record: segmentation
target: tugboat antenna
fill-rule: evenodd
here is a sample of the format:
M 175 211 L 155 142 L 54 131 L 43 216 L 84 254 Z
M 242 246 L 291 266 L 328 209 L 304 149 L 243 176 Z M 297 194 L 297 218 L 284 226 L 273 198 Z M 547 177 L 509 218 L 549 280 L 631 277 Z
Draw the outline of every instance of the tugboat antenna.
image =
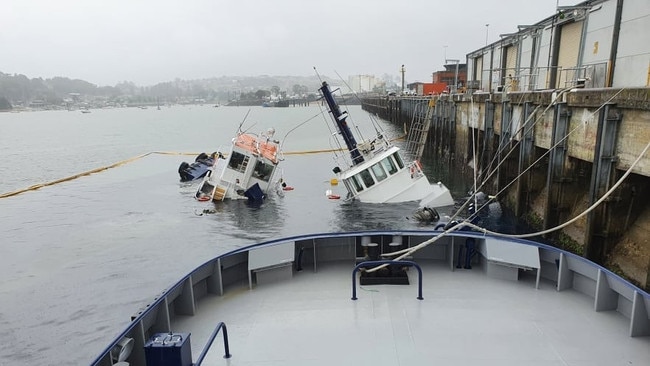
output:
M 315 66 L 313 68 L 316 75 L 321 83 L 323 82 L 323 81 Z

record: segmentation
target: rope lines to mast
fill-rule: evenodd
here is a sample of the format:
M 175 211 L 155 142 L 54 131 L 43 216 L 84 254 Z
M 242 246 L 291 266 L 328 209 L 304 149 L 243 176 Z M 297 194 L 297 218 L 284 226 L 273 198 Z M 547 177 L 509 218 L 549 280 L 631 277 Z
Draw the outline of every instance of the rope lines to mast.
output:
M 521 173 L 511 182 L 490 198 L 468 218 L 450 227 L 445 227 L 443 231 L 434 237 L 419 244 L 414 247 L 391 253 L 384 254 L 384 256 L 389 256 L 400 255 L 394 260 L 399 260 L 409 256 L 416 251 L 433 243 L 447 234 L 460 229 L 467 228 L 490 235 L 509 238 L 518 238 L 522 239 L 544 235 L 559 230 L 570 225 L 591 212 L 611 195 L 625 180 L 650 148 L 650 141 L 645 147 L 626 171 L 607 192 L 589 207 L 573 218 L 557 226 L 536 232 L 523 234 L 507 234 L 492 231 L 472 223 L 471 220 L 483 208 L 517 180 L 537 163 L 546 156 L 549 152 L 544 154 Z M 452 217 L 450 221 L 458 215 L 476 196 L 476 190 L 456 212 Z M 549 151 L 558 146 L 573 133 L 584 125 L 578 125 L 570 131 L 564 137 L 548 150 Z M 591 114 L 591 118 L 619 94 L 625 89 L 621 89 L 605 102 Z M 482 187 L 497 169 L 487 176 L 483 182 L 477 189 Z M 382 265 L 368 270 L 368 272 L 373 272 L 382 268 Z M 517 132 L 518 134 L 530 120 L 530 117 Z M 557 96 L 545 110 L 544 114 L 557 99 Z M 564 89 L 559 96 L 570 89 Z M 514 146 L 508 153 L 509 154 L 514 150 Z
M 598 200 L 588 208 L 575 217 L 560 225 L 538 232 L 523 234 L 508 234 L 491 231 L 472 223 L 468 220 L 463 221 L 451 227 L 445 229 L 434 237 L 423 242 L 413 247 L 394 252 L 382 254 L 385 257 L 400 255 L 393 260 L 400 260 L 411 255 L 415 252 L 429 245 L 434 243 L 441 238 L 454 231 L 461 230 L 465 228 L 469 228 L 483 233 L 506 238 L 517 238 L 521 239 L 544 235 L 561 229 L 575 222 L 592 211 L 600 204 L 608 198 L 624 181 L 650 148 L 650 141 L 635 160 L 617 182 Z M 387 266 L 387 263 L 367 270 L 366 272 L 374 272 Z
M 585 128 L 583 124 L 576 126 L 563 137 L 536 160 L 515 177 L 512 181 L 507 184 L 494 195 L 488 197 L 488 199 L 484 202 L 480 208 L 475 205 L 476 209 L 469 219 L 473 218 L 482 209 L 488 205 L 538 163 L 542 160 L 554 149 L 561 144 L 576 131 L 581 128 Z M 516 147 L 521 143 L 519 139 L 514 145 L 506 154 L 503 159 L 487 176 L 482 179 L 482 183 L 474 191 L 472 195 L 473 197 L 479 191 L 496 172 L 503 162 L 514 152 Z M 610 102 L 624 90 L 624 87 L 606 101 L 598 108 L 590 114 L 590 117 L 595 116 L 604 106 Z M 562 90 L 550 104 L 546 107 L 542 113 L 542 117 L 557 100 L 560 96 L 570 90 L 568 88 Z M 531 117 L 535 115 L 534 111 L 530 116 L 515 133 L 515 135 L 519 134 L 531 120 Z M 467 206 L 468 202 L 467 202 L 451 217 L 454 218 Z M 535 120 L 534 125 L 539 119 L 539 118 Z M 496 159 L 494 157 L 491 163 Z

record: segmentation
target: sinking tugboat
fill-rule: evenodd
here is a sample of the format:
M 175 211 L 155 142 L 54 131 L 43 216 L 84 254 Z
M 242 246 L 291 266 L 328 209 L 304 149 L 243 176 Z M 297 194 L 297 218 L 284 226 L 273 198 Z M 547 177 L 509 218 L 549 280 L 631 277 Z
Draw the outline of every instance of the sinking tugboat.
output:
M 264 133 L 257 134 L 241 131 L 241 125 L 239 131 L 232 141 L 231 151 L 226 155 L 217 153 L 214 163 L 207 171 L 195 195 L 196 199 L 200 201 L 221 201 L 229 199 L 247 199 L 253 202 L 261 202 L 266 196 L 270 189 L 280 185 L 282 180 L 274 181 L 274 176 L 279 163 L 283 158 L 280 146 L 280 141 L 273 139 L 275 131 L 272 127 Z
M 337 154 L 336 159 L 337 165 L 333 170 L 339 181 L 343 182 L 348 192 L 347 201 L 352 199 L 370 203 L 394 203 L 414 201 L 421 201 L 421 205 L 429 207 L 440 207 L 453 205 L 454 201 L 448 189 L 442 183 L 430 184 L 418 161 L 407 162 L 401 157 L 400 148 L 392 144 L 376 126 L 376 136 L 370 140 L 357 142 L 346 120 L 348 116 L 347 111 L 341 111 L 327 83 L 323 82 L 320 91 L 327 104 L 331 116 L 337 128 L 338 134 L 343 140 L 350 154 Z M 340 140 L 336 138 L 336 142 L 340 144 Z
M 187 182 L 199 179 L 204 177 L 215 162 L 216 151 L 209 155 L 204 152 L 196 157 L 194 162 L 190 164 L 186 162 L 182 162 L 178 168 L 178 172 L 180 176 L 180 182 Z

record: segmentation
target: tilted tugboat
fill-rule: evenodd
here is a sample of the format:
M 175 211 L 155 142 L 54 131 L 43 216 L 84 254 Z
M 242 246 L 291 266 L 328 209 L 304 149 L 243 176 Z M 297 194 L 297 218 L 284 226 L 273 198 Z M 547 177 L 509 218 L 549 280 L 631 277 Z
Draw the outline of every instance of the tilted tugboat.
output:
M 281 183 L 273 180 L 278 164 L 283 158 L 280 147 L 280 141 L 273 139 L 276 130 L 270 128 L 264 133 L 257 134 L 242 132 L 241 128 L 232 142 L 231 151 L 226 155 L 220 152 L 217 153 L 214 163 L 205 176 L 198 189 L 195 196 L 199 201 L 222 201 L 228 199 L 247 199 L 251 201 L 262 202 L 269 190 Z
M 346 120 L 348 116 L 347 111 L 341 111 L 327 83 L 323 81 L 320 92 L 327 104 L 331 116 L 337 129 L 339 137 L 343 140 L 349 154 L 338 154 L 336 158 L 337 166 L 332 170 L 337 174 L 338 180 L 343 182 L 348 192 L 347 198 L 369 203 L 395 203 L 413 201 L 426 202 L 427 207 L 440 207 L 453 205 L 454 201 L 447 187 L 441 183 L 431 184 L 422 170 L 421 164 L 417 160 L 410 162 L 405 161 L 400 154 L 400 149 L 385 137 L 383 133 L 376 128 L 377 133 L 374 139 L 358 142 L 355 138 Z

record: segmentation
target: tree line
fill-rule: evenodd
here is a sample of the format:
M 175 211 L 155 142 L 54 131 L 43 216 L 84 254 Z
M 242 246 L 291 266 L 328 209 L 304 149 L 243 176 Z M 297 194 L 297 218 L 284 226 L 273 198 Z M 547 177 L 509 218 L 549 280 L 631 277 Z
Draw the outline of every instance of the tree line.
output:
M 177 79 L 173 81 L 159 83 L 152 86 L 138 86 L 132 82 L 125 81 L 112 86 L 99 86 L 83 80 L 64 77 L 42 78 L 30 78 L 21 74 L 8 74 L 0 72 L 0 110 L 11 109 L 12 106 L 28 106 L 37 100 L 40 104 L 61 105 L 77 98 L 85 101 L 96 100 L 120 103 L 174 103 L 184 100 L 202 99 L 207 102 L 218 101 L 227 101 L 235 99 L 262 99 L 271 95 L 306 95 L 310 92 L 315 91 L 319 84 L 318 80 L 300 77 L 239 77 L 235 80 L 231 77 L 226 77 L 189 81 Z

